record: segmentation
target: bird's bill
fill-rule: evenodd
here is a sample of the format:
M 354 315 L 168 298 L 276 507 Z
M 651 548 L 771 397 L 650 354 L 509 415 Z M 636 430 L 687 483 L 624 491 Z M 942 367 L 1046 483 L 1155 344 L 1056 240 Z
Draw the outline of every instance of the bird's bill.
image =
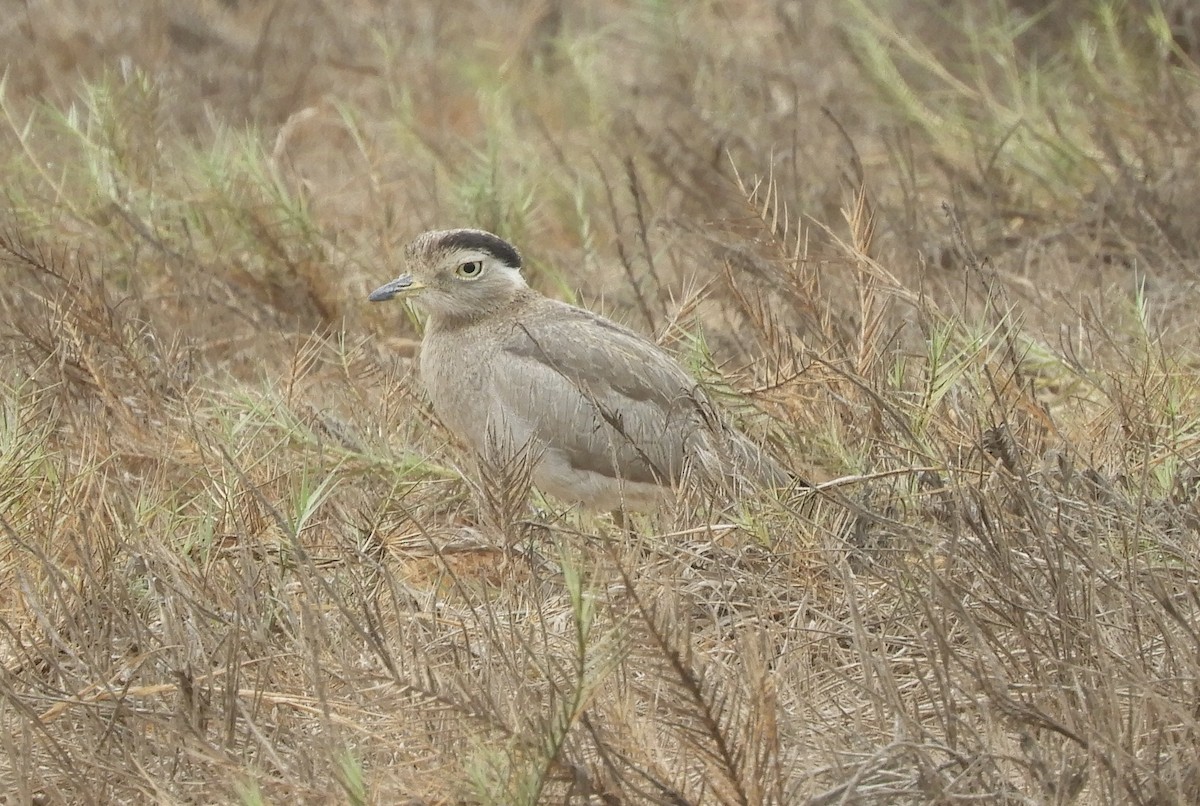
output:
M 400 276 L 380 287 L 370 294 L 368 300 L 375 302 L 380 302 L 390 300 L 398 295 L 403 296 L 416 292 L 426 287 L 423 283 L 416 281 L 409 273 Z

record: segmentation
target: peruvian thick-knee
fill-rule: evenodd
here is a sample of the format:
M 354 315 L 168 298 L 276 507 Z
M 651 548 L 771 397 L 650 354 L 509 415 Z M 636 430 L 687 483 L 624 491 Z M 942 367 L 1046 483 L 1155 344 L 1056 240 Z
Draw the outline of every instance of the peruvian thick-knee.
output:
M 667 352 L 643 336 L 592 312 L 545 297 L 529 287 L 521 274 L 521 256 L 512 245 L 491 233 L 470 229 L 426 232 L 405 249 L 408 271 L 370 294 L 372 302 L 403 296 L 428 315 L 420 360 L 420 373 L 436 413 L 453 434 L 493 464 L 515 451 L 528 451 L 533 461 L 532 481 L 546 494 L 595 509 L 653 509 L 688 484 L 729 496 L 764 486 L 785 486 L 790 475 L 736 428 L 701 387 Z

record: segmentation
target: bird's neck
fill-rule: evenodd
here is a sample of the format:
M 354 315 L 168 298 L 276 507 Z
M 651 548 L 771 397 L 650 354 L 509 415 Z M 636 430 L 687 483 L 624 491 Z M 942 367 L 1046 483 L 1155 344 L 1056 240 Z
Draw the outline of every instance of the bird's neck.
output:
M 531 306 L 536 304 L 541 295 L 527 287 L 521 287 L 503 298 L 494 300 L 493 304 L 473 305 L 460 311 L 439 310 L 435 312 L 431 311 L 426 322 L 426 333 L 447 334 L 473 327 L 483 322 L 494 321 L 498 318 L 509 320 L 518 318 Z

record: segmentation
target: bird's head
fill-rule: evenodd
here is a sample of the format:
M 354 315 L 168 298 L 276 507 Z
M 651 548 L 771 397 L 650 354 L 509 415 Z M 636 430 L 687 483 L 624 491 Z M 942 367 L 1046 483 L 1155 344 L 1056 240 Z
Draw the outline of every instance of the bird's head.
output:
M 471 320 L 503 309 L 528 287 L 520 272 L 522 261 L 516 249 L 498 236 L 474 228 L 426 232 L 418 237 L 404 250 L 408 271 L 374 291 L 369 297 L 372 302 L 386 301 L 398 296 L 411 297 L 415 306 L 429 314 L 431 318 L 458 321 Z

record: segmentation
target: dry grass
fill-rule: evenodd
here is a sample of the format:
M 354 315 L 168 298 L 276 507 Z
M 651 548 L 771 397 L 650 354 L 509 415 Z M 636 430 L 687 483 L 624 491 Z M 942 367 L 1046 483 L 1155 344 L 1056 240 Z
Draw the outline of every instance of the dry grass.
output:
M 1189 3 L 1008 2 L 538 3 L 483 0 L 453 11 L 440 2 L 49 2 L 26 4 L 0 24 L 3 206 L 0 212 L 0 786 L 1 803 L 1193 803 L 1200 800 L 1200 377 L 1197 359 L 1199 26 Z M 397 245 L 424 228 L 471 224 L 496 230 L 524 247 L 535 286 L 609 312 L 662 339 L 797 472 L 842 483 L 720 511 L 696 501 L 625 527 L 522 494 L 518 471 L 477 487 L 470 462 L 431 415 L 412 372 L 420 323 L 364 303 L 365 292 L 397 271 Z

